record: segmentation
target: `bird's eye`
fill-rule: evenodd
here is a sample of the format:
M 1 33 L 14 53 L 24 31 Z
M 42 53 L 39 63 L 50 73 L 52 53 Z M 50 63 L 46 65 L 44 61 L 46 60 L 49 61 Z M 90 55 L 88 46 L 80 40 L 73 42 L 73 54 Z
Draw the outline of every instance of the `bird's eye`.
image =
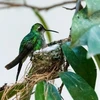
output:
M 42 27 L 38 27 L 38 31 L 42 31 L 43 28 Z

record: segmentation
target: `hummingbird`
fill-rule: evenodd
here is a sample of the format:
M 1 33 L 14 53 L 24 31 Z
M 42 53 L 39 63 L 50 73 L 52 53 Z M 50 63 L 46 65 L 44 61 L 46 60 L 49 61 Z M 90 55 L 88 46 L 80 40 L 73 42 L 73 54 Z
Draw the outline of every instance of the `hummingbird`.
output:
M 44 37 L 44 33 L 47 31 L 51 31 L 52 32 L 59 33 L 57 31 L 45 29 L 44 26 L 39 23 L 37 23 L 33 25 L 30 31 L 22 40 L 20 44 L 19 50 L 19 54 L 15 59 L 5 66 L 6 69 L 8 70 L 12 68 L 18 64 L 19 64 L 18 67 L 16 78 L 16 83 L 17 81 L 22 67 L 22 65 L 28 56 L 30 55 L 33 56 L 30 54 L 33 54 L 33 52 L 42 48 L 46 46 L 45 38 Z

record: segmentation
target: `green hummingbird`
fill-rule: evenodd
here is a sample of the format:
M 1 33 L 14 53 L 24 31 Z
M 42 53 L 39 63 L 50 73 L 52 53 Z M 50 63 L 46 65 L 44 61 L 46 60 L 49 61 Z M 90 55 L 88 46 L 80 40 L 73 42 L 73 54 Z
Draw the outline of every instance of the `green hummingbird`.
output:
M 21 70 L 22 66 L 23 63 L 30 54 L 33 54 L 33 52 L 42 48 L 46 46 L 46 44 L 44 36 L 44 32 L 46 31 L 50 31 L 58 33 L 57 31 L 52 30 L 48 30 L 43 27 L 44 26 L 39 23 L 37 23 L 33 25 L 29 33 L 29 34 L 26 35 L 22 40 L 20 44 L 19 53 L 19 55 L 11 62 L 4 67 L 9 70 L 10 69 L 17 65 L 17 63 L 18 65 L 19 63 L 16 77 L 16 81 L 17 81 Z

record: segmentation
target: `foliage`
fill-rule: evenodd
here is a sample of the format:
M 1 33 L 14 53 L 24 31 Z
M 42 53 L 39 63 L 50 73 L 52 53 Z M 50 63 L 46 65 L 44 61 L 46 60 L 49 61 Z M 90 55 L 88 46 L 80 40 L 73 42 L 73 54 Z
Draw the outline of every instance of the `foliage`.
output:
M 93 88 L 94 88 L 96 80 L 96 67 L 94 63 L 92 57 L 91 59 L 87 59 L 86 56 L 87 51 L 82 47 L 78 47 L 71 49 L 67 44 L 63 44 L 62 47 L 64 54 L 66 57 L 66 58 L 76 73 L 86 80 L 89 85 Z
M 4 90 L 0 92 L 0 99 L 2 99 L 6 100 L 6 98 L 10 98 L 16 95 L 16 93 L 19 93 L 21 98 L 23 98 L 23 100 L 29 100 L 34 89 L 35 91 L 35 100 L 60 100 L 63 98 L 62 97 L 59 90 L 52 84 L 47 81 L 53 79 L 54 79 L 59 77 L 62 81 L 66 88 L 67 89 L 74 100 L 98 100 L 98 97 L 95 91 L 95 86 L 97 74 L 96 65 L 92 57 L 96 58 L 95 59 L 96 64 L 97 62 L 99 69 L 100 67 L 100 20 L 100 8 L 99 3 L 100 5 L 100 0 L 85 0 L 86 2 L 86 7 L 77 12 L 73 17 L 72 21 L 71 32 L 71 41 L 61 42 L 61 46 L 60 47 L 62 51 L 62 54 L 60 51 L 60 55 L 64 55 L 62 56 L 65 57 L 65 61 L 70 65 L 74 71 L 75 72 L 71 72 L 64 70 L 61 69 L 62 65 L 67 64 L 64 62 L 60 63 L 56 63 L 63 58 L 57 56 L 56 58 L 52 60 L 51 53 L 52 52 L 48 53 L 49 58 L 50 58 L 48 66 L 46 70 L 50 69 L 50 72 L 51 73 L 42 73 L 39 75 L 38 76 L 36 72 L 37 77 L 34 76 L 34 72 L 29 71 L 29 76 L 31 76 L 31 81 L 29 80 L 25 81 L 25 80 L 21 83 L 20 84 L 18 83 L 14 85 L 9 89 L 8 87 Z M 42 15 L 35 9 L 33 9 L 36 15 L 44 25 L 46 28 L 47 26 L 47 25 Z M 51 37 L 49 32 L 48 34 L 48 38 L 50 42 L 51 41 Z M 56 52 L 58 56 L 59 54 L 57 50 L 56 48 L 55 53 L 53 53 L 53 57 Z M 88 50 L 81 46 L 86 45 L 88 48 Z M 56 66 L 57 67 L 55 69 L 51 68 L 49 64 L 54 67 Z M 39 62 L 42 58 L 44 57 L 39 56 Z M 42 66 L 43 62 L 42 64 L 39 64 L 39 66 Z M 56 69 L 58 66 L 59 68 L 57 71 Z M 47 62 L 45 58 L 46 64 L 45 64 L 46 66 Z M 26 86 L 28 86 L 28 89 L 26 89 Z M 50 62 L 53 62 L 52 65 Z M 33 86 L 36 84 L 36 87 Z M 42 68 L 44 67 L 40 67 L 40 69 Z M 89 59 L 86 58 L 89 57 Z M 53 77 L 54 74 L 55 77 Z M 38 81 L 35 80 L 38 79 Z M 95 1 L 95 5 L 94 3 Z M 53 75 L 52 73 L 53 71 Z
M 60 76 L 63 82 L 70 93 L 74 100 L 98 100 L 98 98 L 92 87 L 88 84 L 87 83 L 85 80 L 78 75 L 74 73 L 70 72 L 66 72 L 64 73 L 60 73 Z
M 61 100 L 61 97 L 57 90 L 52 84 L 48 83 L 41 81 L 43 82 L 38 83 L 36 87 L 35 98 L 35 100 Z
M 100 22 L 100 8 L 98 4 L 100 3 L 100 1 L 98 0 L 93 1 L 95 0 L 88 1 L 90 0 L 86 0 L 86 2 L 87 4 L 85 8 L 81 10 L 76 14 L 74 15 L 71 29 L 72 42 L 72 46 L 87 45 L 88 47 L 88 57 L 90 57 L 100 53 L 100 45 L 99 47 L 100 41 L 100 24 L 99 26 Z M 95 5 L 94 3 L 95 1 Z

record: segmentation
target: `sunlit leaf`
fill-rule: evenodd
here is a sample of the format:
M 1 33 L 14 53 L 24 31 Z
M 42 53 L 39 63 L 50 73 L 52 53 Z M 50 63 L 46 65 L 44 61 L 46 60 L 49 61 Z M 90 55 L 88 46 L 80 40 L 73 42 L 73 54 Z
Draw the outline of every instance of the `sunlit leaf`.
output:
M 74 73 L 70 72 L 62 72 L 64 73 L 60 73 L 59 75 L 61 78 L 66 87 L 73 98 L 75 100 L 98 100 L 98 98 L 94 90 L 93 91 L 93 87 L 92 89 L 90 85 L 89 87 L 89 84 L 83 79 L 78 75 Z
M 84 9 L 78 12 L 78 13 L 74 15 L 72 22 L 71 33 L 72 40 L 71 45 L 74 46 L 85 45 L 86 43 L 86 39 L 82 41 L 78 40 L 84 35 L 85 31 L 86 33 L 87 31 L 91 26 L 92 25 L 94 24 L 88 19 L 87 12 L 87 11 L 88 10 Z
M 100 6 L 98 5 L 100 2 L 100 0 L 95 0 L 89 1 L 91 0 L 86 0 L 87 2 L 87 6 L 83 9 L 79 11 L 75 16 L 74 14 L 72 25 L 71 32 L 72 40 L 71 44 L 72 46 L 87 45 L 89 49 L 88 56 L 92 57 L 90 56 L 98 54 L 100 53 L 100 46 L 97 44 L 100 44 L 100 34 L 99 36 L 100 30 Z M 88 17 L 88 13 L 93 13 L 89 16 Z

